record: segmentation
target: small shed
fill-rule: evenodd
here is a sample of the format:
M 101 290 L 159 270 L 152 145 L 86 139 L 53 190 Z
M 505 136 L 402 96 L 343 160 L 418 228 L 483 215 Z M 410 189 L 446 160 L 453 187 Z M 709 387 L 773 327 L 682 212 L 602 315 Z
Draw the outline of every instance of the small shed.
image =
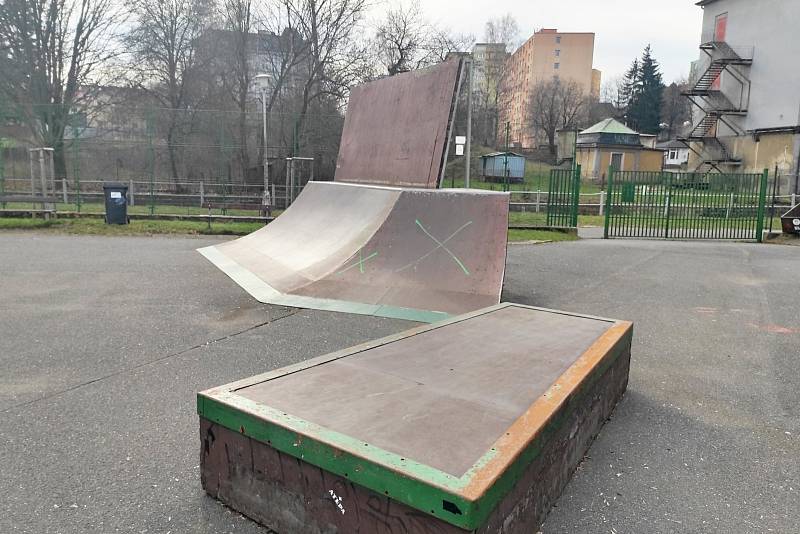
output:
M 481 172 L 485 181 L 501 183 L 505 182 L 505 172 L 507 167 L 508 173 L 508 183 L 521 183 L 524 181 L 526 160 L 524 156 L 513 152 L 496 152 L 481 156 Z

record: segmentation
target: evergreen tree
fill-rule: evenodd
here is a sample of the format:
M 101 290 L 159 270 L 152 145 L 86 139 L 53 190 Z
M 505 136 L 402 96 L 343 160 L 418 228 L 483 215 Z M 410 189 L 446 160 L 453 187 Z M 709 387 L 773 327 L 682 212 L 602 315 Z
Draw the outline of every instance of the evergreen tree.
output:
M 642 133 L 658 134 L 660 127 L 660 114 L 664 89 L 664 85 L 658 62 L 653 58 L 650 45 L 648 45 L 644 51 L 640 62 L 635 60 L 631 68 L 626 75 L 626 89 L 630 86 L 630 93 L 628 98 L 626 118 L 628 126 Z
M 617 106 L 622 109 L 627 109 L 635 95 L 639 94 L 640 72 L 640 68 L 638 58 L 633 60 L 633 63 L 626 73 L 621 86 L 618 97 L 618 102 Z

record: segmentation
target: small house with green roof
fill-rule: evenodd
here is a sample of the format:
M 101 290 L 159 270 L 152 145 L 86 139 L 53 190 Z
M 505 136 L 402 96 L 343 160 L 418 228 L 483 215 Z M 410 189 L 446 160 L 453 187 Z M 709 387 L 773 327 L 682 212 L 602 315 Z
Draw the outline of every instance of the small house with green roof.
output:
M 589 128 L 578 133 L 576 151 L 576 159 L 582 170 L 582 176 L 604 184 L 609 166 L 621 171 L 662 171 L 663 159 L 663 152 L 652 147 L 648 141 L 645 145 L 640 134 L 614 119 L 610 118 L 602 121 Z

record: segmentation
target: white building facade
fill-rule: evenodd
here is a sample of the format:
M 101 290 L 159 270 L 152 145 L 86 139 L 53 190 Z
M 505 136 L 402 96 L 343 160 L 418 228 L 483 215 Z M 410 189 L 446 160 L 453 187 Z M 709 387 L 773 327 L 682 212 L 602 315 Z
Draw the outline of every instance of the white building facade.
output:
M 694 127 L 685 139 L 692 148 L 689 170 L 717 170 L 723 172 L 758 172 L 778 166 L 781 174 L 798 176 L 800 157 L 800 33 L 800 0 L 703 0 L 697 3 L 703 10 L 700 60 L 694 65 L 690 91 L 686 94 L 694 104 Z

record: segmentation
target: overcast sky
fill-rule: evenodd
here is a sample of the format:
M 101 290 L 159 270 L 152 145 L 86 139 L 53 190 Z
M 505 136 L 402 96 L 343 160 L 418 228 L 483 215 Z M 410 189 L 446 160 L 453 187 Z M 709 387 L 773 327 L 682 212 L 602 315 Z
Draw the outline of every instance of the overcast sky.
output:
M 702 16 L 702 9 L 694 5 L 697 0 L 488 0 L 418 0 L 427 18 L 456 32 L 472 34 L 480 41 L 483 37 L 485 20 L 510 13 L 517 19 L 523 37 L 528 37 L 538 28 L 554 28 L 566 32 L 592 32 L 596 33 L 594 67 L 602 70 L 604 82 L 623 74 L 635 56 L 639 56 L 646 45 L 650 42 L 654 54 L 661 64 L 666 84 L 679 77 L 688 77 L 689 63 L 698 58 Z

